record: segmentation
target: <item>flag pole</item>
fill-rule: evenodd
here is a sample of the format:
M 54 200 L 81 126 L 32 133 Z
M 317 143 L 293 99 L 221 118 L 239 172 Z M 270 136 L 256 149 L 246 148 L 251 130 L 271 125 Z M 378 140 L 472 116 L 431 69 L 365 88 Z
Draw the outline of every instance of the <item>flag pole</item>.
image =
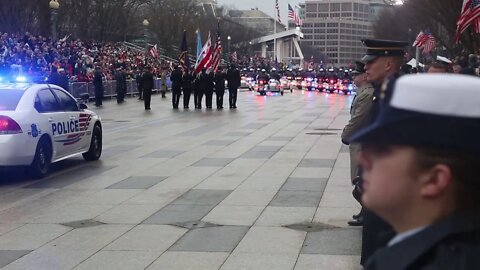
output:
M 274 61 L 276 65 L 277 60 L 276 55 L 277 54 L 276 49 L 276 28 L 278 17 L 278 12 L 276 6 L 275 7 L 275 12 L 274 29 Z
M 420 50 L 419 46 L 416 46 L 416 57 L 415 55 L 416 59 L 416 66 L 418 72 L 419 70 L 419 64 L 420 58 L 419 60 L 420 56 Z

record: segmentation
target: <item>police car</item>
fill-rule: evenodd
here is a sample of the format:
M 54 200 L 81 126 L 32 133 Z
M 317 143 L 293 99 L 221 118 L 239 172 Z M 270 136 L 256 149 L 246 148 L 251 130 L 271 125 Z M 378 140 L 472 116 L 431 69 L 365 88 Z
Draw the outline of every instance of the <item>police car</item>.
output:
M 90 161 L 98 160 L 102 152 L 102 126 L 100 117 L 95 113 L 88 110 L 86 105 L 77 101 L 73 96 L 58 86 L 45 84 L 14 83 L 16 84 L 0 84 L 0 167 L 19 166 L 29 166 L 28 172 L 38 179 L 46 176 L 52 163 L 77 155 L 82 154 L 85 160 Z

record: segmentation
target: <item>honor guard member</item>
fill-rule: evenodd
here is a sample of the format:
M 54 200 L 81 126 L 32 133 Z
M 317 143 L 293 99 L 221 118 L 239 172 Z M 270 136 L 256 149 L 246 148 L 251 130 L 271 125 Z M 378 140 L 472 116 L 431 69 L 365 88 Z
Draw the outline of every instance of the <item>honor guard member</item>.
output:
M 198 96 L 197 105 L 198 105 L 197 109 L 201 109 L 202 107 L 202 103 L 203 95 L 207 93 L 208 89 L 210 88 L 212 89 L 211 91 L 213 92 L 213 80 L 210 76 L 210 75 L 206 73 L 207 69 L 206 68 L 202 68 L 201 72 L 198 77 Z M 206 104 L 206 105 L 208 109 L 208 104 Z
M 223 70 L 219 68 L 216 73 L 214 79 L 215 85 L 216 103 L 217 109 L 223 109 L 223 100 L 225 92 L 225 87 L 226 75 L 224 71 L 223 73 Z
M 417 269 L 454 270 L 480 269 L 480 180 L 478 175 L 480 148 L 480 108 L 478 104 L 480 97 L 480 79 L 459 74 L 422 74 L 404 76 L 398 79 L 394 85 L 389 85 L 392 95 L 376 121 L 351 137 L 350 143 L 362 143 L 362 150 L 358 160 L 363 169 L 364 191 L 362 198 L 364 205 L 392 225 L 395 236 L 381 249 L 368 259 L 364 269 L 369 270 L 413 270 Z
M 232 64 L 229 68 L 227 72 L 227 85 L 229 93 L 229 105 L 230 109 L 235 109 L 237 108 L 236 104 L 237 100 L 238 88 L 240 87 L 241 83 L 241 78 L 239 70 Z
M 210 68 L 208 73 L 203 74 L 203 89 L 205 96 L 205 104 L 207 109 L 212 109 L 213 98 L 213 94 L 215 86 L 214 81 L 214 73 L 212 69 Z
M 193 75 L 193 71 L 188 71 L 188 70 L 184 72 L 182 79 L 183 100 L 184 109 L 188 109 L 191 95 L 193 87 L 194 76 Z
M 352 114 L 349 122 L 345 127 L 341 135 L 342 141 L 343 143 L 348 144 L 347 142 L 350 137 L 371 122 L 371 114 L 370 114 L 373 102 L 374 88 L 372 84 L 367 81 L 367 77 L 365 73 L 364 64 L 361 62 L 356 62 L 356 68 L 352 71 L 353 81 L 356 87 L 356 95 L 353 100 L 350 113 Z M 349 144 L 350 156 L 351 178 L 352 184 L 356 185 L 355 181 L 358 179 L 359 171 L 358 164 L 356 159 L 361 149 L 359 144 Z M 353 216 L 353 219 L 347 223 L 351 226 L 359 226 L 363 225 L 363 216 L 362 211 L 358 214 Z M 358 192 L 355 198 L 361 203 Z
M 172 83 L 172 101 L 173 109 L 178 109 L 181 92 L 182 80 L 183 72 L 182 74 L 181 66 L 176 66 L 172 72 L 171 75 L 170 79 Z
M 144 72 L 142 77 L 142 81 L 143 93 L 145 110 L 150 110 L 151 99 L 152 91 L 154 87 L 154 78 L 152 73 L 151 72 L 151 68 L 147 66 Z
M 365 69 L 368 81 L 374 84 L 375 88 L 374 94 L 372 99 L 371 120 L 376 119 L 379 113 L 382 103 L 387 102 L 391 95 L 391 91 L 387 91 L 387 85 L 399 77 L 400 69 L 403 63 L 403 57 L 405 53 L 405 48 L 409 42 L 387 40 L 371 39 L 361 40 L 367 49 L 366 55 L 362 58 L 362 62 L 365 63 Z M 364 263 L 366 259 L 374 253 L 383 239 L 382 236 L 387 232 L 391 231 L 391 226 L 382 219 L 366 209 L 363 213 L 364 217 L 363 221 L 362 246 L 361 262 Z M 359 187 L 363 186 L 360 179 Z
M 201 91 L 200 86 L 200 78 L 201 72 L 200 74 L 196 74 L 194 82 L 194 91 L 193 89 L 194 95 L 194 101 L 195 109 L 201 109 L 202 107 L 203 92 Z

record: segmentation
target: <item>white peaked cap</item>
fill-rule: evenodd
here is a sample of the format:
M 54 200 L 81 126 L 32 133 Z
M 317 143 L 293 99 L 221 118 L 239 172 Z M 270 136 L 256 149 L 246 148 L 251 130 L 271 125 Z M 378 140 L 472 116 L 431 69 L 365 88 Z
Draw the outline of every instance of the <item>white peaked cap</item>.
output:
M 400 77 L 396 83 L 390 105 L 395 108 L 430 114 L 450 116 L 480 118 L 480 78 L 466 75 L 446 74 L 420 74 Z

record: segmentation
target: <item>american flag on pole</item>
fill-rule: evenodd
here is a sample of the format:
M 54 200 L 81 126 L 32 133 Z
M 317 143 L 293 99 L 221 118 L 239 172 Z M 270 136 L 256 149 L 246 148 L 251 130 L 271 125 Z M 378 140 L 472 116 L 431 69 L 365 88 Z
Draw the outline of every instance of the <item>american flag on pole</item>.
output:
M 218 19 L 217 28 L 217 38 L 216 42 L 215 47 L 212 58 L 212 67 L 215 72 L 218 70 L 218 66 L 219 66 L 222 53 L 222 48 L 220 35 L 220 31 L 219 26 L 220 26 L 220 22 Z
M 298 15 L 294 10 L 290 4 L 288 4 L 288 18 L 292 20 L 298 26 L 304 25 L 303 24 L 303 22 Z
M 282 23 L 280 15 L 280 9 L 278 0 L 276 0 L 275 6 L 276 10 L 276 14 L 277 12 L 276 17 L 278 18 L 276 18 L 279 23 Z
M 423 53 L 426 54 L 430 53 L 435 47 L 436 45 L 436 41 L 435 37 L 431 34 L 427 34 L 427 38 L 428 37 L 423 46 Z
M 422 47 L 424 45 L 428 38 L 428 34 L 427 36 L 422 30 L 417 36 L 417 37 L 412 46 L 415 47 Z
M 462 6 L 461 13 L 457 21 L 457 28 L 455 36 L 455 42 L 458 43 L 460 39 L 462 33 L 472 24 L 474 25 L 474 30 L 476 33 L 480 33 L 480 0 L 464 0 Z
M 237 62 L 238 60 L 237 53 L 238 52 L 234 51 L 231 56 L 231 58 L 233 62 Z
M 435 38 L 430 32 L 426 31 L 421 31 L 417 36 L 417 37 L 412 46 L 415 47 L 423 48 L 423 53 L 426 54 L 430 53 L 435 47 L 436 45 L 436 40 Z
M 151 54 L 153 58 L 157 59 L 159 55 L 158 52 L 156 43 L 155 45 L 151 47 L 150 51 L 150 55 Z

